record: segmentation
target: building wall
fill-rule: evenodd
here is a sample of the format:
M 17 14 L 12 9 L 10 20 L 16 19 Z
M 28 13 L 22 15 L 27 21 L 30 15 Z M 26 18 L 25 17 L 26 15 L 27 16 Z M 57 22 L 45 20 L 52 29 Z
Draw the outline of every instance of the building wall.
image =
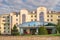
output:
M 37 21 L 37 15 L 35 14 L 28 14 L 29 16 L 29 22 L 32 21 Z
M 38 21 L 40 21 L 39 16 L 39 15 L 42 11 L 44 14 L 44 20 L 45 22 L 49 22 L 57 24 L 58 20 L 57 22 L 57 19 L 60 19 L 60 14 L 56 12 L 57 13 L 53 13 L 49 11 L 50 12 L 49 14 L 47 8 L 43 7 L 38 7 L 36 11 L 31 12 L 25 9 L 20 10 L 20 12 L 19 13 L 15 12 L 13 12 L 9 14 L 4 14 L 0 15 L 0 32 L 3 34 L 11 34 L 11 27 L 12 29 L 14 25 L 18 25 L 23 23 L 22 20 L 23 19 L 22 16 L 24 14 L 26 18 L 25 17 L 25 22 Z M 6 23 L 10 25 L 3 26 L 6 24 Z M 9 17 L 8 19 L 7 17 L 8 15 Z M 4 16 L 7 18 L 2 17 Z M 58 16 L 59 16 L 59 17 L 58 18 Z M 6 21 L 3 21 L 4 20 Z M 8 22 L 8 20 L 9 20 L 9 21 Z M 5 27 L 7 28 L 4 28 Z M 8 29 L 8 27 L 9 27 L 9 28 Z M 7 32 L 4 32 L 5 31 Z M 8 31 L 9 31 L 9 32 L 8 33 Z
M 44 21 L 46 21 L 47 10 L 48 9 L 44 7 L 40 7 L 38 8 L 37 9 L 37 21 L 41 21 L 39 19 L 39 15 L 42 11 L 44 14 Z
M 26 18 L 25 17 L 25 22 L 28 22 L 30 18 L 29 14 L 28 16 L 28 11 L 26 9 L 22 9 L 20 12 L 20 16 L 21 20 L 20 18 L 21 21 L 20 21 L 22 25 L 22 18 L 23 20 L 22 15 L 24 14 Z
M 0 30 L 1 34 L 11 34 L 10 27 L 10 19 L 8 17 L 9 15 L 8 14 L 4 15 L 6 14 L 0 16 Z
M 49 22 L 56 24 L 58 23 L 58 19 L 60 19 L 60 17 L 57 16 L 60 16 L 60 14 L 56 13 L 50 13 L 52 14 L 47 14 L 47 19 L 46 17 L 47 20 L 45 21 Z M 48 18 L 48 16 L 49 16 L 49 17 Z M 49 21 L 48 20 L 49 18 Z

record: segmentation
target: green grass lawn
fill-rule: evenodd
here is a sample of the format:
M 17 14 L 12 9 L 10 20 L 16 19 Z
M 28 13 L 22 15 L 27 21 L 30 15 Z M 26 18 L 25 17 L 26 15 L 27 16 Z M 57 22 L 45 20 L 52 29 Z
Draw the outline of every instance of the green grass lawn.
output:
M 28 34 L 30 35 L 21 35 L 24 36 L 60 36 L 60 34 L 55 34 L 43 35 L 32 35 Z
M 49 34 L 52 36 L 60 36 L 60 34 Z

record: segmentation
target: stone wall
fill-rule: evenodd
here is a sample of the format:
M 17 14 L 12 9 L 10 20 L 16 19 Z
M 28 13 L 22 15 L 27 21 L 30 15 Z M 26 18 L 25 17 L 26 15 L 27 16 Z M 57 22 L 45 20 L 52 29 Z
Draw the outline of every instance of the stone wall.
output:
M 0 36 L 0 40 L 60 40 L 60 37 L 56 36 Z

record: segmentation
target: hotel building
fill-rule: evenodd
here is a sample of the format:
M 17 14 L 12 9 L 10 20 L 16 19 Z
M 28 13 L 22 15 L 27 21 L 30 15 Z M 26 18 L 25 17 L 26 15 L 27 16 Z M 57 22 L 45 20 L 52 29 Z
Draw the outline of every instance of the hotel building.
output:
M 31 32 L 31 29 L 34 29 L 35 28 L 37 33 L 38 32 L 38 27 L 36 26 L 36 27 L 34 27 L 35 25 L 38 25 L 38 22 L 40 23 L 40 22 L 49 22 L 49 23 L 54 23 L 54 24 L 57 24 L 59 19 L 60 19 L 60 12 L 51 11 L 47 9 L 46 7 L 38 7 L 36 10 L 36 11 L 33 11 L 31 12 L 25 9 L 20 10 L 20 12 L 13 12 L 8 14 L 0 14 L 0 32 L 1 34 L 11 34 L 11 30 L 13 28 L 14 25 L 17 25 L 18 29 L 21 35 L 23 32 L 27 31 L 29 33 Z M 35 25 L 34 26 L 32 26 L 28 24 L 32 24 L 33 25 L 35 23 Z M 23 25 L 23 24 L 26 24 L 26 25 Z M 22 26 L 20 26 L 21 24 Z M 26 25 L 28 25 L 28 27 Z M 26 26 L 24 27 L 24 26 Z M 33 24 L 32 23 L 33 23 Z M 30 26 L 30 27 L 29 27 Z M 37 29 L 36 28 L 37 28 Z

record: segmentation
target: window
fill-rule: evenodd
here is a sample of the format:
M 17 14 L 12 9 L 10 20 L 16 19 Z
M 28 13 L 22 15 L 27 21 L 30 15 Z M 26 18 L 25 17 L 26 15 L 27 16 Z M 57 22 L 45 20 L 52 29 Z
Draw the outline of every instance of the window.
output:
M 3 22 L 6 22 L 6 20 L 3 20 Z
M 53 17 L 52 14 L 51 17 Z
M 33 19 L 30 20 L 33 21 Z
M 22 23 L 26 22 L 26 15 L 24 13 L 22 16 Z
M 6 16 L 3 16 L 3 18 L 6 18 Z
M 16 13 L 16 17 L 18 17 L 18 13 Z
M 7 25 L 9 26 L 11 24 L 8 23 Z
M 35 17 L 37 17 L 36 14 Z
M 4 26 L 6 25 L 5 23 Z
M 53 21 L 53 19 L 50 20 Z
M 4 33 L 6 32 L 5 30 Z
M 6 27 L 3 28 L 6 29 Z
M 15 24 L 18 25 L 18 23 Z
M 44 20 L 44 12 L 40 12 L 39 17 L 39 19 L 42 23 Z
M 18 19 L 15 20 L 18 21 Z
M 6 17 L 9 18 L 9 16 Z
M 59 22 L 60 24 L 60 19 L 57 19 L 58 25 L 60 25 Z
M 49 17 L 49 15 L 46 16 Z
M 9 30 L 9 27 L 8 28 Z
M 36 18 L 35 21 L 37 21 Z
M 9 31 L 8 32 L 9 34 Z
M 57 17 L 60 18 L 60 16 Z
M 33 15 L 30 16 L 33 17 Z
M 0 32 L 1 34 L 1 30 Z
M 9 23 L 9 20 L 8 21 Z
M 46 20 L 49 21 L 49 19 Z
M 1 26 L 0 28 L 1 30 Z
M 60 21 L 60 19 L 57 19 L 57 21 Z

